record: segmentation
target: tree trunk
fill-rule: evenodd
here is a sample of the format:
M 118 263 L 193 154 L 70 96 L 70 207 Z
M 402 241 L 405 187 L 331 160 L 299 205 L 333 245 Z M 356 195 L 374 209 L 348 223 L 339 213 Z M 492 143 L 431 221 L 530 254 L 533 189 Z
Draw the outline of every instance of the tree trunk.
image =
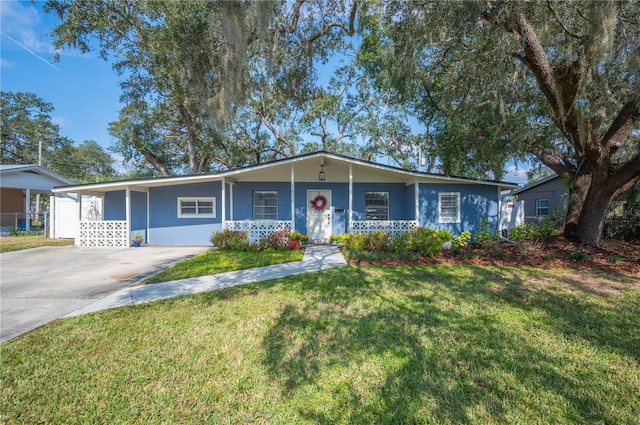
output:
M 604 184 L 595 184 L 590 188 L 580 215 L 576 233 L 576 237 L 580 240 L 581 244 L 589 246 L 598 247 L 602 233 L 607 209 L 613 199 L 615 191 L 608 185 Z
M 585 204 L 588 192 L 591 185 L 591 175 L 582 172 L 580 175 L 575 176 L 573 180 L 569 185 L 569 198 L 567 202 L 567 211 L 563 233 L 565 237 L 576 237 L 577 235 L 578 225 L 583 208 Z

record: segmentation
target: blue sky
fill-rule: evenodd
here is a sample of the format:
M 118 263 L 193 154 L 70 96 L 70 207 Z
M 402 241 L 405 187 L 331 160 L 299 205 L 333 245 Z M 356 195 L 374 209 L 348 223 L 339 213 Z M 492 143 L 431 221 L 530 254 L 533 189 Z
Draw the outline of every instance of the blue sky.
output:
M 118 118 L 120 89 L 117 76 L 110 64 L 92 53 L 81 55 L 77 52 L 66 50 L 61 52 L 60 62 L 53 63 L 54 52 L 51 39 L 48 35 L 58 22 L 57 16 L 45 13 L 42 9 L 43 2 L 0 0 L 0 86 L 3 91 L 20 92 L 31 92 L 54 106 L 55 110 L 51 115 L 54 122 L 59 125 L 61 135 L 68 137 L 78 144 L 85 140 L 95 140 L 106 149 L 112 142 L 107 130 L 108 123 Z
M 31 92 L 54 106 L 55 110 L 51 115 L 54 122 L 60 126 L 60 133 L 78 144 L 86 140 L 94 140 L 106 149 L 111 145 L 112 139 L 108 132 L 108 124 L 118 119 L 118 113 L 121 107 L 119 100 L 120 93 L 119 80 L 110 63 L 98 57 L 96 53 L 81 54 L 77 51 L 65 49 L 59 52 L 61 57 L 59 62 L 53 63 L 54 52 L 50 35 L 51 31 L 59 22 L 56 15 L 42 11 L 43 2 L 0 0 L 0 87 L 2 91 L 20 92 Z M 516 171 L 514 164 L 509 164 L 504 180 L 520 183 L 526 182 L 526 170 L 521 167 Z

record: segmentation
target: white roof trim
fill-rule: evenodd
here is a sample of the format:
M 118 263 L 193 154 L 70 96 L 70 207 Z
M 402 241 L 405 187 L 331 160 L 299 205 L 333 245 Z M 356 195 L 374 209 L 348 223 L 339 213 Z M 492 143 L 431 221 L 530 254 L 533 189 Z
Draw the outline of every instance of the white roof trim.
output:
M 513 183 L 467 178 L 425 173 L 364 161 L 326 152 L 318 152 L 311 154 L 307 154 L 268 162 L 220 172 L 215 174 L 194 175 L 127 180 L 70 186 L 53 188 L 54 193 L 60 193 L 84 191 L 109 191 L 122 190 L 129 186 L 147 187 L 194 183 L 203 182 L 220 181 L 225 178 L 236 176 L 251 171 L 257 171 L 277 166 L 282 166 L 317 158 L 329 158 L 340 162 L 403 175 L 413 178 L 418 178 L 419 182 L 429 180 L 440 180 L 444 182 L 468 184 L 480 184 L 505 188 L 517 188 L 517 184 Z
M 40 174 L 45 175 L 53 179 L 58 180 L 62 183 L 73 185 L 77 183 L 72 180 L 68 179 L 46 168 L 38 165 L 23 165 L 1 164 L 0 169 L 0 174 L 6 174 L 23 172 L 28 171 L 34 171 Z
M 552 174 L 552 175 L 546 177 L 526 185 L 511 192 L 510 195 L 515 195 L 522 192 L 533 188 L 539 185 L 546 183 L 560 177 L 556 174 Z

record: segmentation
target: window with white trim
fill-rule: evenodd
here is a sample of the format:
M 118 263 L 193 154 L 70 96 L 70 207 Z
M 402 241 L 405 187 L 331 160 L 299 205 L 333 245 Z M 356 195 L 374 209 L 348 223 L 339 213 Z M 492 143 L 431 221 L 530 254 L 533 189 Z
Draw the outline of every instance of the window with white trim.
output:
M 253 191 L 253 220 L 277 220 L 278 216 L 278 191 Z
M 550 209 L 549 208 L 549 199 L 536 199 L 536 216 L 549 216 Z
M 215 218 L 216 204 L 216 197 L 179 197 L 177 200 L 177 212 L 178 218 Z
M 389 192 L 365 192 L 365 220 L 389 220 Z
M 444 193 L 439 193 L 439 223 L 460 223 L 460 193 L 456 192 Z

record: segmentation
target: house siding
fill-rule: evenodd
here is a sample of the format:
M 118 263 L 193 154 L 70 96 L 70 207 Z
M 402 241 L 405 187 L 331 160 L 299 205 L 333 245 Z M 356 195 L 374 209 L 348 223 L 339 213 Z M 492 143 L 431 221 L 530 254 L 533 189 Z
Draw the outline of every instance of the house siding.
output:
M 220 181 L 213 182 L 150 188 L 150 209 L 155 213 L 150 215 L 150 228 L 149 243 L 164 245 L 209 245 L 211 236 L 214 231 L 221 230 L 221 213 L 222 207 L 221 190 L 222 186 Z M 215 218 L 178 218 L 177 201 L 178 197 L 215 197 Z
M 531 223 L 537 222 L 545 217 L 536 216 L 536 200 L 541 199 L 549 199 L 549 215 L 559 212 L 564 215 L 566 211 L 569 191 L 563 180 L 556 178 L 527 190 L 517 193 L 518 201 L 524 201 L 524 206 L 525 222 Z
M 291 220 L 291 206 L 290 183 L 286 182 L 236 182 L 234 189 L 234 220 L 253 220 L 253 191 L 278 191 L 278 220 Z
M 24 221 L 24 214 L 20 214 L 17 216 L 14 214 L 7 214 L 9 213 L 25 213 L 25 200 L 26 196 L 23 194 L 21 189 L 0 188 L 0 198 L 2 201 L 0 204 L 1 212 L 2 212 L 0 224 L 2 226 L 17 226 L 18 224 L 17 218 Z
M 389 220 L 412 220 L 414 214 L 408 214 L 406 191 L 408 187 L 403 183 L 358 183 L 353 185 L 353 220 L 365 220 L 365 192 L 375 191 L 380 192 L 389 192 Z
M 142 192 L 131 191 L 131 233 L 140 232 L 145 236 L 145 240 L 149 238 L 146 234 L 147 220 L 147 210 L 146 193 Z M 126 220 L 126 195 L 125 191 L 115 191 L 105 193 L 104 210 L 104 220 Z
M 419 226 L 447 230 L 458 236 L 462 231 L 479 232 L 481 219 L 485 218 L 489 220 L 490 225 L 494 232 L 497 228 L 498 214 L 498 193 L 497 188 L 489 186 L 456 184 L 433 184 L 421 183 L 419 187 L 420 199 L 420 213 Z M 460 192 L 460 223 L 439 223 L 439 215 L 438 195 L 444 192 L 448 193 L 455 192 Z

